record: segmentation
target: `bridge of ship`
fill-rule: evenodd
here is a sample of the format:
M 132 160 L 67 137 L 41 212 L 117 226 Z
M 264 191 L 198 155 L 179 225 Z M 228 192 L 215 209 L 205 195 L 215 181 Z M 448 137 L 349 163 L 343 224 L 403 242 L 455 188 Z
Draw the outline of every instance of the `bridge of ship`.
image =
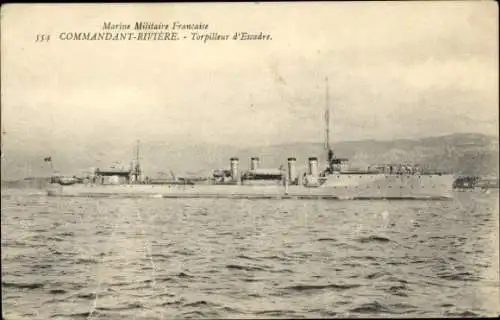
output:
M 132 170 L 129 170 L 117 168 L 111 168 L 101 169 L 97 168 L 95 171 L 95 175 L 92 179 L 94 183 L 97 182 L 101 184 L 117 184 L 128 183 L 131 181 L 131 177 L 133 173 Z
M 349 159 L 345 158 L 337 158 L 332 156 L 329 160 L 327 167 L 322 174 L 322 176 L 335 173 L 344 175 L 347 174 L 375 174 L 379 173 L 388 174 L 393 174 L 420 175 L 439 175 L 446 174 L 445 172 L 437 171 L 433 171 L 427 170 L 423 168 L 419 165 L 413 165 L 398 163 L 400 164 L 381 164 L 367 168 L 369 170 L 350 169 L 348 165 Z

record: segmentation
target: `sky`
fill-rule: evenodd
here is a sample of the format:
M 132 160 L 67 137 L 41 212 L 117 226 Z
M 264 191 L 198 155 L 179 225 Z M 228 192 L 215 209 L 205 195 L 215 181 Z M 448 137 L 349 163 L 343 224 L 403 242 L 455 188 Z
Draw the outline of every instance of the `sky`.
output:
M 1 56 L 2 126 L 6 133 L 2 141 L 6 149 L 29 149 L 49 146 L 63 148 L 107 142 L 119 144 L 127 141 L 127 147 L 137 139 L 144 141 L 173 141 L 250 146 L 299 142 L 322 142 L 324 138 L 325 78 L 328 77 L 329 103 L 331 110 L 331 141 L 371 139 L 416 138 L 462 132 L 474 132 L 498 135 L 498 9 L 494 2 L 443 2 L 333 3 L 285 3 L 245 4 L 216 3 L 212 4 L 14 5 L 2 6 Z M 57 39 L 60 32 L 100 32 L 105 21 L 134 25 L 136 21 L 196 23 L 208 24 L 208 31 L 231 35 L 235 32 L 264 32 L 273 36 L 271 41 L 210 41 L 206 43 L 194 41 L 64 41 Z M 35 43 L 36 33 L 51 33 L 51 42 Z

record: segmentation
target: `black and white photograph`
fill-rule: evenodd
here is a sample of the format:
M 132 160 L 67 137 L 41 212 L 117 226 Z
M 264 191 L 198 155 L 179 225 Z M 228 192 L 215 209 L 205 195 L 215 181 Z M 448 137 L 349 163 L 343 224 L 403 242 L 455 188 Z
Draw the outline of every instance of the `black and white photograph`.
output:
M 496 1 L 334 1 L 330 2 L 254 2 L 5 4 L 1 8 L 1 255 L 2 319 L 265 319 L 328 318 L 464 318 L 500 316 L 499 239 L 499 12 Z

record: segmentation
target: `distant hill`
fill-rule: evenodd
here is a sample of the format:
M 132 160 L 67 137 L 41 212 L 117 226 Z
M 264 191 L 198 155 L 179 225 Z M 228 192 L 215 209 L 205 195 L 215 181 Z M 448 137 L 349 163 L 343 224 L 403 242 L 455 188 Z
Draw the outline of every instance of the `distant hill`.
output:
M 429 166 L 438 170 L 452 171 L 458 175 L 498 175 L 499 169 L 498 138 L 479 134 L 467 133 L 417 139 L 400 139 L 389 141 L 368 140 L 339 142 L 332 145 L 337 156 L 349 158 L 352 166 L 364 168 L 371 164 L 409 162 Z M 296 156 L 299 171 L 304 169 L 308 156 L 316 156 L 324 163 L 326 154 L 322 143 L 298 143 L 260 147 L 246 148 L 224 145 L 150 141 L 141 143 L 142 164 L 146 175 L 157 176 L 161 173 L 169 175 L 171 169 L 176 175 L 193 174 L 206 175 L 216 168 L 224 168 L 229 166 L 229 157 L 239 156 L 242 169 L 248 168 L 250 156 L 261 156 L 261 167 L 278 167 L 282 164 L 286 166 L 286 159 L 291 156 Z M 34 154 L 34 150 L 15 149 L 6 151 L 6 168 L 2 163 L 2 179 L 21 179 L 27 176 L 49 177 L 51 173 L 50 166 L 42 161 L 44 156 L 52 156 L 54 167 L 63 174 L 73 175 L 92 167 L 105 167 L 118 160 L 128 167 L 134 153 L 134 144 L 124 147 L 106 143 L 95 146 L 76 146 L 51 150 L 49 154 Z
M 426 165 L 441 171 L 450 171 L 456 174 L 465 175 L 498 175 L 499 157 L 498 142 L 496 138 L 479 134 L 455 134 L 439 137 L 432 137 L 414 140 L 404 139 L 389 141 L 381 141 L 371 140 L 340 142 L 333 145 L 334 152 L 339 157 L 346 157 L 350 159 L 351 166 L 365 168 L 370 165 L 380 163 L 395 163 L 408 162 L 416 164 Z M 270 155 L 266 158 L 275 159 L 271 155 L 280 154 L 282 159 L 287 155 L 295 156 L 304 163 L 307 159 L 307 155 L 318 156 L 321 161 L 326 161 L 326 155 L 322 144 L 294 144 L 274 146 L 265 148 L 257 148 L 250 150 L 244 155 L 255 154 Z

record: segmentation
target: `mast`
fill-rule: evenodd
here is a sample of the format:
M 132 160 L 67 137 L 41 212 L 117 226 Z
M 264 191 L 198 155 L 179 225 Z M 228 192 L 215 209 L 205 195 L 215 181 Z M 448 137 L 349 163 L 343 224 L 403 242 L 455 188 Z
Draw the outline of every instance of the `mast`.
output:
M 139 153 L 140 143 L 138 139 L 137 141 L 136 154 L 136 159 L 138 165 L 139 163 Z
M 328 167 L 331 171 L 332 169 L 332 161 L 334 157 L 334 154 L 332 148 L 331 150 L 330 141 L 330 118 L 329 97 L 329 88 L 328 77 L 325 77 L 325 129 L 326 133 L 325 144 L 324 148 L 327 150 L 327 159 Z
M 141 174 L 140 163 L 140 142 L 141 141 L 137 140 L 136 153 L 136 165 L 135 169 L 136 181 L 139 181 L 140 179 Z
M 325 150 L 330 150 L 330 143 L 329 139 L 330 131 L 329 125 L 330 127 L 330 120 L 329 99 L 329 92 L 328 81 L 328 77 L 326 77 L 325 80 L 325 128 L 326 132 L 325 141 L 325 147 L 324 145 Z

